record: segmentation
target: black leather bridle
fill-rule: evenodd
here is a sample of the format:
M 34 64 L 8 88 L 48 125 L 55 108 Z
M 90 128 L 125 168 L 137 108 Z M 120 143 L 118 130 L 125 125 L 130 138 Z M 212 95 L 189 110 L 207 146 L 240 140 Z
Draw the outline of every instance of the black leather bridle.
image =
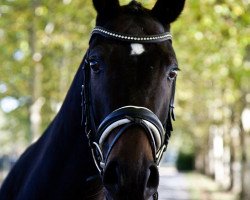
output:
M 120 108 L 110 113 L 101 123 L 97 129 L 96 126 L 93 115 L 93 108 L 91 103 L 91 99 L 90 77 L 91 71 L 87 53 L 83 61 L 82 66 L 83 75 L 84 79 L 82 87 L 82 122 L 85 121 L 85 131 L 95 164 L 102 177 L 105 168 L 105 164 L 112 149 L 120 137 L 126 130 L 132 126 L 139 126 L 144 129 L 149 139 L 152 149 L 155 163 L 158 165 L 162 157 L 164 151 L 166 150 L 171 133 L 173 129 L 171 119 L 175 120 L 174 113 L 174 102 L 176 78 L 174 78 L 172 85 L 172 91 L 169 108 L 168 116 L 166 121 L 163 125 L 158 117 L 153 112 L 147 108 L 130 105 Z M 92 32 L 90 42 L 94 35 L 100 35 L 108 39 L 134 43 L 156 43 L 168 40 L 172 40 L 172 35 L 168 32 L 156 35 L 148 35 L 142 36 L 128 35 L 121 33 L 110 31 L 102 27 L 95 27 Z M 122 127 L 120 129 L 109 146 L 105 159 L 102 152 L 103 143 L 108 137 L 110 132 L 117 127 Z

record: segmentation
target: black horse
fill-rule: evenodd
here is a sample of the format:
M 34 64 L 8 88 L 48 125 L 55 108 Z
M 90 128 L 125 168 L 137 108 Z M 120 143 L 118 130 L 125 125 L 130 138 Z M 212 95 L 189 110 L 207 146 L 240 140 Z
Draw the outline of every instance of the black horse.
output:
M 170 25 L 180 14 L 183 9 L 185 0 L 158 0 L 152 10 L 145 9 L 138 3 L 134 1 L 125 6 L 120 6 L 118 0 L 92 0 L 97 13 L 96 27 L 92 33 L 89 45 L 89 49 L 83 59 L 61 109 L 41 138 L 27 149 L 17 162 L 4 182 L 0 192 L 0 200 L 57 200 L 70 199 L 75 200 L 82 199 L 120 199 L 139 200 L 152 198 L 157 200 L 157 190 L 159 182 L 158 164 L 166 148 L 172 127 L 173 110 L 175 83 L 178 67 L 177 61 L 172 45 L 170 31 Z

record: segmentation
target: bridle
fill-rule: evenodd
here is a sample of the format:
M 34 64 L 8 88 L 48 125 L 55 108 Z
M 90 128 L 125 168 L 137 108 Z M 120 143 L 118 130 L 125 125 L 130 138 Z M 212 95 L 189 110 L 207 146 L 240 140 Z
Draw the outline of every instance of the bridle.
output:
M 149 139 L 154 157 L 154 161 L 158 166 L 163 154 L 166 150 L 171 133 L 173 131 L 172 124 L 172 119 L 175 120 L 174 111 L 174 102 L 176 79 L 175 77 L 172 84 L 172 92 L 170 100 L 168 115 L 167 119 L 163 125 L 158 117 L 150 110 L 144 107 L 139 107 L 131 105 L 119 108 L 109 114 L 105 118 L 100 124 L 98 128 L 96 126 L 93 115 L 93 109 L 90 96 L 91 89 L 90 80 L 90 64 L 88 58 L 88 50 L 82 62 L 83 79 L 84 79 L 81 92 L 82 100 L 82 125 L 85 120 L 84 128 L 86 129 L 84 131 L 88 139 L 88 143 L 91 151 L 94 162 L 101 176 L 102 176 L 108 158 L 114 146 L 124 132 L 129 128 L 133 126 L 139 126 L 144 129 Z M 155 43 L 172 40 L 172 36 L 169 32 L 161 33 L 163 34 L 141 36 L 129 35 L 108 30 L 98 26 L 93 29 L 90 40 L 91 41 L 94 35 L 99 35 L 107 39 L 133 43 Z M 109 146 L 105 159 L 102 152 L 103 144 L 113 129 L 121 127 Z M 153 199 L 158 199 L 158 194 L 157 192 L 153 195 Z
M 131 105 L 119 108 L 109 114 L 105 118 L 97 128 L 93 117 L 93 113 L 90 95 L 91 90 L 90 86 L 90 64 L 88 58 L 88 51 L 83 60 L 82 65 L 83 77 L 84 81 L 83 82 L 81 96 L 82 94 L 82 124 L 85 120 L 84 128 L 85 126 L 85 133 L 88 139 L 88 143 L 92 153 L 93 159 L 98 170 L 102 177 L 106 162 L 112 149 L 123 133 L 129 128 L 133 126 L 139 126 L 144 129 L 149 139 L 152 149 L 154 158 L 154 162 L 158 165 L 162 157 L 164 151 L 166 150 L 171 133 L 173 129 L 171 119 L 175 120 L 174 113 L 174 105 L 175 87 L 176 79 L 173 80 L 172 87 L 172 91 L 169 108 L 168 116 L 166 121 L 163 125 L 158 117 L 150 110 L 144 107 L 138 107 Z M 161 33 L 163 34 L 141 36 L 129 35 L 108 30 L 98 26 L 93 29 L 91 36 L 90 41 L 94 35 L 99 35 L 107 39 L 133 43 L 156 43 L 173 39 L 169 32 Z M 103 144 L 113 129 L 121 127 L 110 145 L 105 159 L 102 152 Z

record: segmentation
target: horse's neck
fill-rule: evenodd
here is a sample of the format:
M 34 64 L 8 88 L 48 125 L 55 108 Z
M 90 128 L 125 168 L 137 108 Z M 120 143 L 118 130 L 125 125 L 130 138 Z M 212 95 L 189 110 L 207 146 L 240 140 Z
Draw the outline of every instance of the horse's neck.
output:
M 57 124 L 59 125 L 58 129 L 62 129 L 60 131 L 56 129 L 53 134 L 62 136 L 66 139 L 79 135 L 83 136 L 83 134 L 82 130 L 84 130 L 81 123 L 82 118 L 81 97 L 81 93 L 82 75 L 80 69 L 79 69 L 76 75 L 68 92 L 61 108 L 58 114 L 52 124 L 52 125 Z M 59 132 L 62 131 L 64 132 Z
M 92 163 L 92 159 L 88 145 L 88 142 L 84 132 L 84 128 L 82 125 L 82 109 L 81 105 L 82 103 L 81 88 L 82 82 L 82 78 L 81 67 L 77 73 L 61 108 L 58 114 L 47 131 L 46 132 L 49 138 L 50 146 L 57 146 L 65 160 L 67 155 L 72 162 L 78 162 L 82 164 L 84 163 L 86 166 Z M 80 157 L 75 157 L 76 154 Z
M 72 137 L 74 138 L 78 136 L 84 137 L 84 143 L 86 139 L 86 138 L 83 131 L 84 129 L 82 121 L 82 88 L 83 80 L 82 63 L 75 76 L 70 88 L 68 92 L 61 108 L 59 112 L 54 120 L 51 125 L 54 126 L 55 130 L 53 130 L 53 135 L 59 136 L 66 140 Z
M 75 185 L 73 190 L 77 187 L 81 187 L 83 182 L 84 188 L 84 199 L 103 199 L 103 188 L 99 174 L 94 164 L 88 144 L 87 138 L 85 134 L 83 125 L 85 121 L 84 114 L 86 113 L 82 113 L 82 95 L 83 73 L 81 67 L 80 67 L 69 90 L 61 109 L 50 128 L 52 130 L 55 128 L 55 131 L 52 131 L 52 137 L 51 136 L 52 143 L 58 144 L 58 139 L 62 143 L 58 145 L 64 153 L 62 155 L 63 159 L 68 158 L 65 165 L 71 168 L 70 166 L 74 165 L 73 169 L 65 176 L 68 183 L 68 177 L 75 177 L 76 181 L 71 185 Z M 78 177 L 82 175 L 82 181 Z
M 91 177 L 95 177 L 98 173 L 94 164 L 88 144 L 86 136 L 84 134 L 84 128 L 81 124 L 82 117 L 81 106 L 81 87 L 83 76 L 79 68 L 69 91 L 62 106 L 62 107 L 54 120 L 39 140 L 26 150 L 10 173 L 2 187 L 0 193 L 0 198 L 7 199 L 13 199 L 16 197 L 21 200 L 34 199 L 90 199 L 86 197 L 103 195 L 98 191 L 102 191 L 102 185 L 99 179 L 92 179 L 90 182 Z M 7 198 L 10 194 L 14 198 Z
M 71 138 L 79 137 L 83 137 L 83 133 L 81 132 L 83 128 L 81 125 L 81 100 L 80 89 L 81 75 L 78 71 L 67 94 L 62 106 L 59 112 L 53 121 L 48 128 L 45 133 L 47 142 L 53 142 L 58 143 L 66 141 L 71 141 Z
M 58 114 L 53 122 L 46 132 L 49 143 L 45 144 L 48 148 L 48 153 L 43 154 L 47 157 L 51 152 L 51 149 L 54 154 L 51 155 L 51 159 L 55 159 L 57 160 L 52 167 L 61 171 L 59 175 L 60 177 L 60 181 L 68 183 L 72 180 L 72 191 L 81 186 L 85 184 L 91 185 L 87 180 L 94 176 L 98 175 L 98 173 L 95 166 L 91 155 L 86 136 L 84 132 L 84 128 L 82 125 L 82 98 L 81 93 L 83 81 L 83 74 L 81 71 L 80 67 L 70 88 L 63 104 Z M 85 190 L 85 192 L 93 194 L 93 186 L 89 191 Z M 100 182 L 96 185 L 94 180 L 95 187 L 101 187 Z M 49 162 L 53 163 L 53 160 L 48 159 L 47 163 Z M 101 188 L 97 188 L 98 192 Z M 62 166 L 64 169 L 61 170 Z

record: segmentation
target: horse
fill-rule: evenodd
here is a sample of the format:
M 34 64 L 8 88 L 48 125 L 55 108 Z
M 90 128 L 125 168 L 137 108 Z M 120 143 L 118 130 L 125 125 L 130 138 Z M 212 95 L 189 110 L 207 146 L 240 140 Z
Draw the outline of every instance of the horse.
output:
M 185 0 L 158 0 L 152 9 L 147 9 L 140 3 L 133 0 L 129 4 L 121 6 L 118 0 L 93 0 L 94 7 L 97 12 L 96 25 L 91 34 L 88 49 L 79 67 L 61 108 L 56 116 L 41 137 L 24 152 L 14 166 L 3 183 L 0 193 L 0 200 L 37 200 L 96 199 L 133 200 L 158 199 L 159 176 L 158 165 L 167 146 L 172 129 L 176 77 L 179 69 L 177 59 L 172 44 L 172 36 L 170 32 L 170 24 L 178 18 L 184 8 Z

